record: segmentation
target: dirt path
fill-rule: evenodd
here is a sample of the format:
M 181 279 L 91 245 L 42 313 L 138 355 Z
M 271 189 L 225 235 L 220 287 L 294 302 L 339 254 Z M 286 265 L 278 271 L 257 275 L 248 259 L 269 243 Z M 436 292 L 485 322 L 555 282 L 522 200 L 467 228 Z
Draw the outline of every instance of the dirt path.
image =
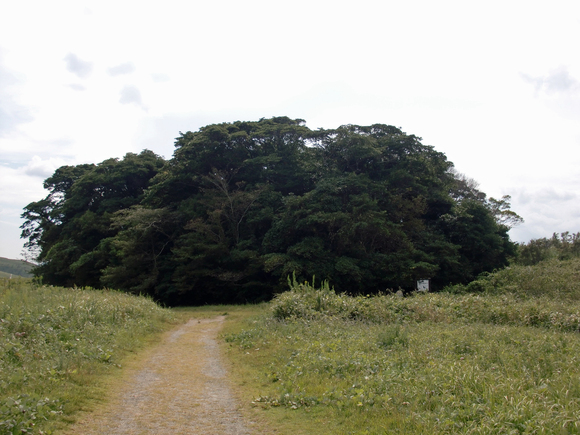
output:
M 251 434 L 251 424 L 243 420 L 228 384 L 216 338 L 225 317 L 220 316 L 213 319 L 193 319 L 167 335 L 165 340 L 155 349 L 140 368 L 133 369 L 111 403 L 106 409 L 98 411 L 76 425 L 71 433 L 87 435 L 102 434 L 154 434 L 159 435 L 172 434 Z

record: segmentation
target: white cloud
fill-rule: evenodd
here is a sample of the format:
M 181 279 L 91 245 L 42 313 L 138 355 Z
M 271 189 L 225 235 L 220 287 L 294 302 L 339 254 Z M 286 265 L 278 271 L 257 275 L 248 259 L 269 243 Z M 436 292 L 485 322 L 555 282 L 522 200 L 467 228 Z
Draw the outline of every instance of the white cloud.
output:
M 151 76 L 152 80 L 157 83 L 161 83 L 168 82 L 170 79 L 169 75 L 162 73 L 152 73 Z
M 108 70 L 109 75 L 114 77 L 115 76 L 124 75 L 129 74 L 135 72 L 136 68 L 132 62 L 126 62 L 110 68 Z
M 552 187 L 545 188 L 532 192 L 525 190 L 517 192 L 518 200 L 522 205 L 533 204 L 560 204 L 572 201 L 577 201 L 579 196 L 576 191 L 558 190 Z
M 555 232 L 562 232 L 569 231 L 575 233 L 580 231 L 580 204 L 578 191 L 580 191 L 580 182 L 571 179 L 567 185 L 557 186 L 558 182 L 553 182 L 554 186 L 544 187 L 524 187 L 515 189 L 512 195 L 512 209 L 525 219 L 524 224 L 511 230 L 512 237 L 521 242 L 525 242 L 533 238 L 549 237 Z
M 134 104 L 147 112 L 147 108 L 143 104 L 140 90 L 135 86 L 131 85 L 127 85 L 121 89 L 119 102 L 122 104 Z
M 25 206 L 32 202 L 39 201 L 49 193 L 43 189 L 43 180 L 54 173 L 57 168 L 67 163 L 64 159 L 56 158 L 43 159 L 38 156 L 33 156 L 27 163 L 21 166 L 13 167 L 3 164 L 0 168 L 0 256 L 11 258 L 19 258 L 22 250 L 24 241 L 20 239 L 20 227 L 23 222 L 20 217 Z
M 85 86 L 78 84 L 75 83 L 73 84 L 66 85 L 70 88 L 75 91 L 84 91 L 88 89 Z
M 11 221 L 0 220 L 0 257 L 15 259 L 21 258 L 21 253 L 23 250 L 23 242 L 20 238 L 20 222 L 17 220 L 9 220 Z M 2 217 L 2 210 L 0 210 L 0 217 Z
M 528 83 L 533 85 L 537 94 L 541 93 L 550 95 L 557 94 L 564 94 L 577 93 L 580 89 L 580 82 L 571 75 L 566 66 L 561 66 L 542 76 L 533 76 L 524 73 L 520 73 L 523 80 Z
M 20 209 L 30 202 L 39 200 L 46 195 L 42 185 L 43 180 L 52 175 L 57 168 L 68 163 L 64 159 L 56 158 L 43 159 L 38 156 L 33 156 L 26 164 L 16 167 L 12 167 L 5 165 L 0 166 L 0 206 L 5 210 L 14 210 L 14 208 Z
M 13 89 L 19 85 L 23 85 L 24 80 L 8 69 L 3 64 L 1 55 L 0 58 L 0 138 L 12 131 L 20 124 L 33 121 L 33 117 L 29 109 L 23 106 L 16 101 L 14 97 L 15 92 Z
M 63 160 L 59 159 L 49 158 L 48 160 L 44 160 L 40 157 L 35 155 L 29 163 L 23 168 L 25 174 L 30 176 L 39 177 L 43 179 L 47 178 L 52 175 L 57 168 L 65 164 Z
M 63 60 L 65 61 L 67 70 L 82 79 L 87 78 L 91 73 L 93 69 L 93 63 L 82 60 L 76 55 L 72 53 L 70 53 L 65 56 Z

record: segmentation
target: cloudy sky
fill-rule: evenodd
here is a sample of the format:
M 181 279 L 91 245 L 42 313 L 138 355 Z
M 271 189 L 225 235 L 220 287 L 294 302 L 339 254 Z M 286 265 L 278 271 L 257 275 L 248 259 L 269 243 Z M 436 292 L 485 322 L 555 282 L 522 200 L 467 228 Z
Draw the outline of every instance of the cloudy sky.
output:
M 523 242 L 565 231 L 580 232 L 580 68 L 580 4 L 577 0 L 559 1 L 438 1 L 296 0 L 291 2 L 246 0 L 136 2 L 132 1 L 4 1 L 0 6 L 0 257 L 21 258 L 20 217 L 23 207 L 46 196 L 41 183 L 60 166 L 100 161 L 146 148 L 170 159 L 175 136 L 208 124 L 283 115 L 306 120 L 309 128 L 331 128 L 346 124 L 390 124 L 423 138 L 423 142 L 446 154 L 459 171 L 479 182 L 481 190 L 494 197 L 512 195 L 512 207 L 526 222 L 510 232 L 512 239 Z

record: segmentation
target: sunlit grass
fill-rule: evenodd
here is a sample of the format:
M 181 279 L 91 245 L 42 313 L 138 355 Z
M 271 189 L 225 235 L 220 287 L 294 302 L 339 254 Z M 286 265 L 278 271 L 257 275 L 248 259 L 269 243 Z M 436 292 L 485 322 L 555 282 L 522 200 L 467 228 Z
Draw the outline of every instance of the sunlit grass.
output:
M 580 344 L 577 334 L 509 326 L 418 323 L 401 325 L 399 334 L 393 334 L 391 326 L 339 320 L 282 322 L 271 320 L 232 339 L 248 352 L 241 355 L 251 364 L 262 363 L 263 377 L 269 381 L 254 402 L 265 407 L 285 407 L 302 412 L 308 408 L 325 407 L 337 419 L 342 420 L 345 432 L 359 433 L 364 426 L 371 433 L 379 429 L 420 428 L 427 433 L 504 433 L 510 428 L 521 434 L 543 426 L 549 434 L 566 427 L 574 434 L 580 419 L 580 367 L 578 363 Z
M 154 333 L 163 329 L 175 317 L 170 311 L 159 307 L 150 300 L 113 291 L 71 289 L 37 286 L 30 280 L 3 281 L 0 291 L 0 433 L 46 433 L 53 422 L 66 419 L 96 396 L 97 376 L 106 371 L 118 370 L 123 355 L 140 347 Z
M 304 285 L 280 296 L 271 304 L 271 313 L 255 319 L 242 330 L 226 336 L 232 354 L 247 371 L 247 379 L 253 386 L 253 406 L 281 424 L 280 433 L 350 433 L 355 434 L 414 433 L 483 434 L 580 433 L 580 336 L 578 332 L 580 304 L 569 295 L 563 300 L 542 296 L 523 297 L 505 292 L 498 294 L 432 294 L 401 298 L 394 295 L 355 297 L 334 294 L 329 288 L 316 289 Z M 291 416 L 292 423 L 284 426 L 284 415 Z
M 540 326 L 568 331 L 580 331 L 580 303 L 568 300 L 557 299 L 547 296 L 522 298 L 509 293 L 499 294 L 457 294 L 444 293 L 418 294 L 404 298 L 393 295 L 361 296 L 352 297 L 344 294 L 335 294 L 331 289 L 317 289 L 310 291 L 301 290 L 283 293 L 272 302 L 273 317 L 281 320 L 298 318 L 311 320 L 333 318 L 347 320 L 358 320 L 377 323 L 423 322 L 428 321 L 438 323 L 485 323 L 503 325 Z
M 580 301 L 580 257 L 567 260 L 550 259 L 531 266 L 514 265 L 485 276 L 465 286 L 461 285 L 450 287 L 449 291 L 460 292 L 465 291 L 492 294 L 507 294 L 521 299 L 538 297 L 561 301 Z

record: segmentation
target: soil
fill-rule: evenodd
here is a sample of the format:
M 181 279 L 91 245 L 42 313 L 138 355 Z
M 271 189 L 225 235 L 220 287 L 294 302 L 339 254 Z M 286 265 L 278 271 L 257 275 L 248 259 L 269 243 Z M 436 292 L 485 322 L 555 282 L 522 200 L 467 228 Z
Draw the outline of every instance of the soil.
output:
M 164 340 L 148 355 L 143 364 L 130 370 L 122 384 L 115 388 L 112 399 L 105 408 L 93 413 L 75 425 L 69 433 L 86 435 L 103 434 L 154 434 L 158 435 L 193 434 L 236 434 L 243 435 L 252 433 L 252 423 L 244 419 L 229 385 L 217 340 L 217 335 L 224 321 L 224 316 L 211 319 L 194 319 L 165 335 Z

